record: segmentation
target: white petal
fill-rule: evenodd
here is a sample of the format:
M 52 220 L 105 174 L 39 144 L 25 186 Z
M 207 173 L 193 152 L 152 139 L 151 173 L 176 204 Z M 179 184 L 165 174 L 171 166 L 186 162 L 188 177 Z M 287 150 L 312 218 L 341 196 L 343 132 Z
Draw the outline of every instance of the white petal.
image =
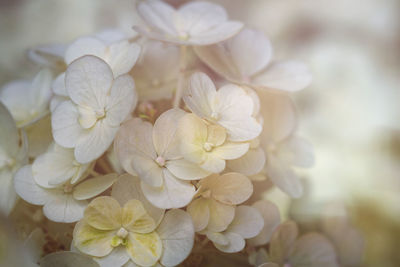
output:
M 241 157 L 237 159 L 231 160 L 227 162 L 227 167 L 233 171 L 237 172 L 242 173 L 248 176 L 255 175 L 262 171 L 264 167 L 266 160 L 265 154 L 263 150 L 261 148 L 257 148 L 255 149 L 249 149 L 248 152 Z
M 94 127 L 85 131 L 79 138 L 74 151 L 76 160 L 80 163 L 88 163 L 100 157 L 109 147 L 112 143 L 117 132 L 119 128 L 108 125 L 106 120 L 101 120 L 96 123 Z
M 259 96 L 261 104 L 261 114 L 263 118 L 264 123 L 263 127 L 264 129 L 260 137 L 260 141 L 262 145 L 279 142 L 283 140 L 293 133 L 297 125 L 297 116 L 293 100 L 287 95 L 283 94 L 277 94 L 266 92 L 259 92 Z
M 188 161 L 184 159 L 176 159 L 178 160 L 173 160 L 167 161 L 166 166 L 167 169 L 174 175 L 180 179 L 185 180 L 197 180 L 205 177 L 211 174 L 207 171 L 203 169 L 197 164 Z
M 0 98 L 1 102 L 5 105 L 18 125 L 19 127 L 25 120 L 30 119 L 29 109 L 33 108 L 32 107 L 31 97 L 25 97 L 29 95 L 29 91 L 31 86 L 31 82 L 27 81 L 13 81 L 3 86 L 0 91 Z
M 33 178 L 31 165 L 26 165 L 17 171 L 14 177 L 14 184 L 15 190 L 20 197 L 26 201 L 32 204 L 37 205 L 43 205 L 52 198 L 55 193 L 51 193 L 53 191 L 42 188 L 36 184 Z
M 104 55 L 106 48 L 105 44 L 99 40 L 95 38 L 91 37 L 81 37 L 76 40 L 70 45 L 66 51 L 65 56 L 65 62 L 69 65 L 75 60 L 83 56 L 90 55 L 94 56 L 101 57 Z
M 66 50 L 66 45 L 60 44 L 50 44 L 52 45 L 48 45 L 38 46 L 28 50 L 28 58 L 32 61 L 40 65 L 41 65 L 52 68 L 60 68 L 65 67 L 64 59 L 64 55 Z
M 234 219 L 235 211 L 235 207 L 233 206 L 220 203 L 219 202 L 212 199 L 211 198 L 208 202 L 209 206 L 210 214 L 209 222 L 206 229 L 212 232 L 221 232 L 225 230 L 232 221 Z
M 271 202 L 267 200 L 261 200 L 254 203 L 252 207 L 256 208 L 261 214 L 264 220 L 264 226 L 261 232 L 257 236 L 253 238 L 248 240 L 248 243 L 253 246 L 257 246 L 264 245 L 268 243 L 273 233 L 276 228 L 280 223 L 280 214 L 278 209 L 276 205 Z
M 115 248 L 114 248 L 111 253 L 103 257 L 93 257 L 94 260 L 98 263 L 100 267 L 121 266 L 128 262 L 130 258 L 124 246 L 119 246 Z
M 164 215 L 164 209 L 160 209 L 151 204 L 144 195 L 140 186 L 140 179 L 128 174 L 124 174 L 118 178 L 117 182 L 113 185 L 112 189 L 111 196 L 117 200 L 120 204 L 122 206 L 127 202 L 132 199 L 136 199 L 140 201 L 143 205 L 148 214 L 153 218 L 157 225 L 159 224 Z
M 69 148 L 75 147 L 77 142 L 79 138 L 83 133 L 83 129 L 80 125 L 78 121 L 79 117 L 79 113 L 76 105 L 75 105 L 70 101 L 65 101 L 58 105 L 54 111 L 51 118 L 53 136 L 56 143 L 64 147 Z
M 299 198 L 303 193 L 303 188 L 301 182 L 299 178 L 290 167 L 284 162 L 283 162 L 274 155 L 270 155 L 267 159 L 266 171 L 269 178 L 277 187 L 286 193 L 290 196 L 294 198 Z
M 47 150 L 50 144 L 54 141 L 53 138 L 51 128 L 51 116 L 47 115 L 35 123 L 24 128 L 28 139 L 29 148 L 28 155 L 29 157 L 34 158 L 43 153 Z
M 214 84 L 210 78 L 206 74 L 202 73 L 195 73 L 190 77 L 188 89 L 185 92 L 183 99 L 185 103 L 191 111 L 200 117 L 205 118 L 209 117 L 212 113 L 213 109 L 212 104 L 216 96 L 216 89 Z
M 14 207 L 17 201 L 17 195 L 14 188 L 13 177 L 13 173 L 12 173 L 6 169 L 8 168 L 1 170 L 0 171 L 0 213 L 4 214 L 8 216 Z
M 228 245 L 221 245 L 217 243 L 214 243 L 215 247 L 221 251 L 228 253 L 235 253 L 241 251 L 245 246 L 245 241 L 242 236 L 236 233 L 232 232 L 228 232 L 224 233 L 224 235 L 229 241 Z
M 190 216 L 182 210 L 174 209 L 167 212 L 163 220 L 160 225 L 156 230 L 160 237 L 162 241 L 163 245 L 163 252 L 162 256 L 160 260 L 161 264 L 167 267 L 171 266 L 175 266 L 179 264 L 188 257 L 192 249 L 194 242 L 194 228 Z
M 161 188 L 156 187 L 152 187 L 142 182 L 141 187 L 145 196 L 153 205 L 162 209 L 179 208 L 186 206 L 192 199 L 195 193 L 195 189 L 193 185 L 185 181 L 180 180 L 176 178 L 166 169 L 163 170 L 164 182 Z
M 209 221 L 210 213 L 207 200 L 203 198 L 198 198 L 193 201 L 188 205 L 187 210 L 187 211 L 190 215 L 192 219 L 195 231 L 198 232 L 204 230 L 207 226 Z
M 74 199 L 71 194 L 67 194 L 59 193 L 51 200 L 45 203 L 43 210 L 44 215 L 49 219 L 56 222 L 70 223 L 78 221 L 83 218 L 84 211 L 88 204 L 87 200 L 83 201 L 79 201 Z
M 175 28 L 173 24 L 173 18 L 176 12 L 174 8 L 167 4 L 162 1 L 156 1 L 152 0 L 150 1 L 140 2 L 137 8 L 138 12 L 141 17 L 147 24 L 161 32 L 166 33 L 172 35 L 176 34 Z
M 64 72 L 60 74 L 59 74 L 53 82 L 52 85 L 52 89 L 55 94 L 61 96 L 68 96 L 68 94 L 65 87 L 65 72 Z
M 127 73 L 132 69 L 136 62 L 139 57 L 141 49 L 140 46 L 134 43 L 130 43 L 126 41 L 121 42 L 110 45 L 109 50 L 109 58 L 108 62 L 113 70 L 114 78 Z
M 2 102 L 0 102 L 0 125 L 2 126 L 2 130 L 0 132 L 0 150 L 7 155 L 12 155 L 10 156 L 16 155 L 19 145 L 19 137 L 18 132 L 15 121 L 14 120 L 7 108 L 4 106 Z
M 290 164 L 295 166 L 308 168 L 313 166 L 315 160 L 314 155 L 313 146 L 306 140 L 298 136 L 293 136 L 281 144 L 279 148 L 279 157 L 286 162 Z
M 243 23 L 236 21 L 227 21 L 209 30 L 202 33 L 199 33 L 193 36 L 189 39 L 187 43 L 189 44 L 196 45 L 208 45 L 215 44 L 228 39 L 230 38 L 239 32 L 243 27 Z
M 113 74 L 108 64 L 100 58 L 93 56 L 84 56 L 72 62 L 68 67 L 66 72 L 65 81 L 66 89 L 73 102 L 79 105 L 90 107 L 96 110 L 103 110 L 106 103 L 106 97 L 109 92 L 113 82 Z
M 248 206 L 237 206 L 235 212 L 235 217 L 229 226 L 226 231 L 236 233 L 240 235 L 246 239 L 251 238 L 256 236 L 260 233 L 263 228 L 264 224 L 264 220 L 259 211 L 255 208 Z
M 113 84 L 111 89 L 110 96 L 107 101 L 107 104 L 105 108 L 106 112 L 106 118 L 109 124 L 116 127 L 120 125 L 127 117 L 136 105 L 137 100 L 137 96 L 136 92 L 134 88 L 134 82 L 132 78 L 128 75 L 122 75 L 114 80 Z
M 253 191 L 253 186 L 250 180 L 245 176 L 239 173 L 227 173 L 220 176 L 212 177 L 205 179 L 213 179 L 212 184 L 211 191 L 212 197 L 222 203 L 229 205 L 237 205 L 242 203 L 248 199 L 251 195 Z
M 153 140 L 154 146 L 158 156 L 162 156 L 165 160 L 174 159 L 180 157 L 179 144 L 179 139 L 176 133 L 179 120 L 187 113 L 180 109 L 170 109 L 159 116 L 154 125 L 153 130 Z
M 289 258 L 289 263 L 295 266 L 303 266 L 318 267 L 322 266 L 333 267 L 339 267 L 339 264 L 337 263 L 335 249 L 325 236 L 315 233 L 308 233 L 308 234 L 301 236 L 296 242 L 292 252 Z
M 241 143 L 227 142 L 222 145 L 217 147 L 212 150 L 212 154 L 222 159 L 228 160 L 240 158 L 242 156 L 248 151 L 249 147 L 249 143 Z
M 76 186 L 73 191 L 73 197 L 77 200 L 83 200 L 91 198 L 96 196 L 103 192 L 113 185 L 113 183 L 117 180 L 118 176 L 117 174 L 112 173 L 110 174 L 109 174 L 92 178 L 85 181 Z
M 269 67 L 259 74 L 255 76 L 252 80 L 252 82 L 256 88 L 259 88 L 263 90 L 268 90 L 272 89 L 293 92 L 301 90 L 308 86 L 311 82 L 312 78 L 311 74 L 306 65 L 302 63 L 293 61 L 289 61 L 285 62 L 276 62 L 272 63 Z

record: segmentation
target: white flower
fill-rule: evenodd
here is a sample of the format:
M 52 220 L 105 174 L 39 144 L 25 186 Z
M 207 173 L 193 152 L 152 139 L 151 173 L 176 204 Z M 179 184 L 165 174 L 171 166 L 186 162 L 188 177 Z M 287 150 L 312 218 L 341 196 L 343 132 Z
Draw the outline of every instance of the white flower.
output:
M 43 212 L 46 217 L 51 220 L 57 222 L 71 223 L 80 220 L 83 216 L 84 210 L 88 204 L 87 198 L 88 199 L 92 198 L 108 189 L 114 183 L 117 178 L 117 174 L 110 174 L 88 179 L 80 183 L 73 185 L 68 181 L 65 183 L 56 187 L 50 188 L 46 188 L 39 185 L 34 179 L 32 169 L 32 165 L 25 165 L 16 172 L 14 179 L 15 190 L 20 197 L 29 203 L 36 205 L 43 205 Z
M 225 230 L 235 217 L 235 205 L 241 204 L 249 198 L 253 191 L 253 187 L 251 181 L 246 177 L 238 173 L 228 173 L 223 175 L 212 175 L 201 180 L 198 184 L 199 188 L 196 194 L 196 198 L 187 208 L 187 212 L 191 215 L 196 233 L 205 229 L 214 232 L 221 232 Z
M 288 265 L 294 267 L 300 267 L 304 266 L 315 267 L 339 267 L 336 258 L 336 253 L 331 243 L 323 235 L 316 233 L 308 233 L 298 238 L 298 230 L 297 226 L 294 222 L 288 221 L 278 227 L 278 229 L 274 232 L 269 245 L 269 253 L 265 254 L 266 258 L 264 260 L 270 263 L 259 265 L 263 267 L 275 267 Z
M 48 114 L 49 101 L 52 95 L 51 89 L 51 85 L 53 77 L 51 72 L 47 69 L 42 69 L 35 77 L 32 81 L 14 81 L 7 84 L 0 90 L 0 100 L 8 109 L 16 122 L 18 127 L 23 127 L 31 124 Z
M 122 31 L 114 29 L 116 30 L 107 30 L 91 36 L 84 36 L 77 39 L 69 45 L 65 51 L 64 60 L 66 66 L 70 64 L 75 60 L 83 56 L 90 55 L 98 57 L 105 61 L 111 69 L 115 78 L 116 77 L 128 73 L 135 64 L 139 57 L 141 48 L 138 44 L 130 43 L 127 36 Z M 61 72 L 57 77 L 53 83 L 52 88 L 55 95 L 51 101 L 51 111 L 54 111 L 55 107 L 63 101 L 68 99 L 68 94 L 65 83 L 65 72 Z
M 299 62 L 291 61 L 281 61 L 271 62 L 272 50 L 270 42 L 262 32 L 255 30 L 246 28 L 232 38 L 222 43 L 219 43 L 211 46 L 195 47 L 195 51 L 199 57 L 215 71 L 228 80 L 240 84 L 244 84 L 257 89 L 268 90 L 280 90 L 292 92 L 300 90 L 308 86 L 311 81 L 311 75 L 305 65 Z
M 196 73 L 191 76 L 189 83 L 189 88 L 185 91 L 183 99 L 185 103 L 193 113 L 210 122 L 220 125 L 226 129 L 228 134 L 227 138 L 231 141 L 246 141 L 254 139 L 260 134 L 262 127 L 252 115 L 254 111 L 254 103 L 252 97 L 248 95 L 246 91 L 237 85 L 231 84 L 225 85 L 217 91 L 211 79 L 205 73 Z
M 194 232 L 190 217 L 184 211 L 175 209 L 167 212 L 159 226 L 147 212 L 142 203 L 136 199 L 132 199 L 128 201 L 121 207 L 119 203 L 113 198 L 106 196 L 94 199 L 85 210 L 84 219 L 77 223 L 74 230 L 73 239 L 73 245 L 81 252 L 91 256 L 103 267 L 118 267 L 127 263 L 136 266 L 154 266 L 159 262 L 165 266 L 175 266 L 181 263 L 189 254 L 192 248 L 194 240 Z
M 140 16 L 146 23 L 148 28 L 140 26 L 134 26 L 134 29 L 141 34 L 152 39 L 186 45 L 208 45 L 220 42 L 229 38 L 238 33 L 244 25 L 240 22 L 234 21 L 229 21 L 226 12 L 223 7 L 209 2 L 190 2 L 182 6 L 177 10 L 168 4 L 158 0 L 148 0 L 138 4 L 137 9 Z
M 175 88 L 179 71 L 179 65 L 176 63 L 179 62 L 179 48 L 176 46 L 171 44 L 150 40 L 146 40 L 144 43 L 141 55 L 137 63 L 132 70 L 131 73 L 134 79 L 140 100 L 158 100 L 163 98 L 170 99 Z
M 214 243 L 215 247 L 221 251 L 228 253 L 235 253 L 240 251 L 244 248 L 246 243 L 244 239 L 252 238 L 258 235 L 264 226 L 264 222 L 262 217 L 260 213 L 255 208 L 248 206 L 238 206 L 235 210 L 235 216 L 229 226 L 225 231 L 221 232 L 214 232 L 207 229 L 204 232 L 210 240 Z
M 64 61 L 64 57 L 66 49 L 67 49 L 67 45 L 61 44 L 52 44 L 48 45 L 44 45 L 38 46 L 28 50 L 28 58 L 33 62 L 39 65 L 53 70 L 57 70 L 64 71 L 66 67 L 66 65 Z
M 142 181 L 141 187 L 148 200 L 154 205 L 161 208 L 179 208 L 188 204 L 195 193 L 195 187 L 187 180 L 196 180 L 207 176 L 209 173 L 195 164 L 183 159 L 179 150 L 179 139 L 176 133 L 178 121 L 187 113 L 178 109 L 172 109 L 163 113 L 155 122 L 154 127 L 149 123 L 136 118 L 126 122 L 122 126 L 116 138 L 114 145 L 117 155 L 122 165 L 127 172 L 133 175 L 137 174 Z
M 27 143 L 26 138 L 22 132 L 21 138 L 15 123 L 10 113 L 4 105 L 0 101 L 0 123 L 1 127 L 0 134 L 0 213 L 9 214 L 13 208 L 17 200 L 17 196 L 13 184 L 13 178 L 14 174 L 27 159 Z M 20 146 L 20 138 L 22 142 Z
M 96 56 L 84 56 L 71 63 L 66 72 L 65 81 L 66 89 L 71 100 L 62 102 L 54 111 L 52 115 L 52 126 L 54 141 L 65 148 L 74 148 L 74 153 L 77 161 L 81 163 L 87 163 L 94 160 L 102 155 L 111 144 L 123 120 L 128 116 L 135 106 L 137 99 L 133 79 L 127 74 L 114 78 L 113 74 L 108 64 Z
M 270 180 L 283 191 L 292 197 L 296 198 L 301 196 L 303 191 L 301 181 L 291 166 L 300 167 L 312 167 L 314 160 L 313 147 L 306 140 L 294 134 L 296 127 L 297 119 L 293 102 L 287 95 L 279 94 L 273 94 L 265 92 L 259 93 L 262 105 L 261 111 L 264 121 L 264 129 L 260 136 L 261 146 L 264 150 L 266 154 L 266 160 L 265 173 Z

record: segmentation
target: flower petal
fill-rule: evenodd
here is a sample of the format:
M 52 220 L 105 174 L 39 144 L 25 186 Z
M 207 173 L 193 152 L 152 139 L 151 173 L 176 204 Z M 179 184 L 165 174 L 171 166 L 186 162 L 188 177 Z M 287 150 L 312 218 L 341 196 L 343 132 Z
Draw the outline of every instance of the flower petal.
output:
M 77 39 L 71 44 L 70 44 L 65 53 L 65 61 L 67 65 L 69 65 L 75 60 L 81 57 L 89 55 L 99 57 L 101 58 L 104 54 L 106 50 L 106 45 L 102 42 L 96 38 L 92 37 L 81 37 Z
M 85 211 L 84 217 L 86 222 L 91 226 L 97 229 L 102 230 L 113 230 L 121 228 L 122 218 L 122 209 L 117 201 L 111 197 L 107 196 L 102 196 L 98 197 L 91 201 Z
M 122 41 L 109 45 L 109 58 L 108 62 L 111 67 L 113 71 L 114 77 L 117 77 L 124 74 L 128 73 L 132 69 L 140 55 L 141 49 L 139 45 L 134 43 L 130 43 L 127 41 Z
M 76 248 L 80 251 L 86 254 L 97 257 L 102 257 L 110 254 L 113 249 L 111 242 L 115 235 L 115 231 L 106 231 L 97 229 L 91 226 L 84 221 L 79 221 L 75 226 L 73 234 L 73 243 Z
M 315 161 L 313 147 L 308 141 L 298 136 L 295 135 L 290 138 L 281 144 L 279 148 L 279 157 L 287 163 L 295 166 L 307 168 L 308 167 L 312 167 Z
M 142 182 L 141 187 L 146 198 L 155 206 L 162 209 L 179 208 L 186 206 L 192 199 L 195 194 L 195 189 L 193 185 L 185 181 L 180 180 L 175 177 L 166 169 L 163 170 L 164 182 L 161 188 L 156 187 L 152 187 Z
M 271 202 L 267 200 L 261 200 L 254 203 L 252 207 L 256 208 L 261 214 L 264 220 L 264 226 L 261 232 L 255 237 L 248 240 L 248 243 L 253 246 L 258 246 L 267 244 L 269 242 L 272 235 L 276 228 L 280 223 L 280 214 L 278 209 L 276 205 Z
M 207 227 L 209 221 L 210 213 L 207 200 L 203 198 L 198 198 L 193 201 L 188 205 L 187 209 L 188 215 L 189 213 L 192 219 L 195 231 L 195 232 L 199 232 L 203 230 Z
M 135 199 L 139 200 L 143 205 L 148 214 L 153 218 L 157 226 L 162 219 L 164 215 L 164 209 L 160 209 L 151 204 L 144 195 L 140 186 L 140 178 L 132 176 L 128 174 L 123 174 L 125 175 L 120 176 L 117 182 L 113 186 L 111 196 L 117 200 L 120 204 L 122 206 L 130 200 Z
M 211 174 L 207 171 L 203 169 L 198 165 L 194 163 L 188 161 L 184 159 L 176 159 L 178 160 L 173 160 L 167 161 L 166 166 L 167 169 L 175 176 L 180 179 L 185 180 L 197 180 L 205 177 Z
M 222 203 L 229 205 L 236 205 L 242 203 L 248 199 L 251 195 L 253 191 L 253 186 L 250 180 L 245 176 L 239 173 L 227 173 L 220 176 L 211 177 L 208 179 L 214 179 L 213 184 L 211 189 L 211 193 L 212 197 Z
M 89 256 L 74 252 L 68 251 L 61 251 L 59 252 L 55 252 L 47 255 L 40 260 L 40 266 L 43 267 L 47 267 L 60 266 L 60 263 L 62 263 L 64 267 L 84 266 L 87 267 L 99 267 L 99 265 L 90 257 Z
M 2 130 L 0 132 L 0 150 L 7 155 L 11 156 L 15 156 L 17 152 L 19 145 L 19 136 L 16 124 L 11 114 L 3 103 L 0 100 L 0 125 L 2 126 Z
M 163 248 L 161 240 L 158 234 L 155 232 L 145 234 L 135 233 L 130 232 L 128 238 L 127 251 L 132 261 L 137 264 L 141 266 L 152 266 L 158 261 L 161 256 Z
M 263 218 L 258 210 L 252 207 L 242 205 L 244 206 L 237 206 L 235 212 L 235 216 L 233 220 L 225 232 L 230 232 L 239 234 L 241 236 L 246 239 L 254 237 L 258 235 L 261 231 L 264 225 L 264 221 Z
M 109 174 L 92 178 L 85 181 L 76 186 L 73 191 L 73 197 L 78 200 L 82 200 L 92 198 L 100 194 L 106 190 L 113 185 L 113 183 L 117 180 L 118 176 L 118 175 L 114 173 L 110 173 L 112 174 Z
M 206 229 L 212 232 L 221 232 L 227 229 L 228 225 L 231 223 L 234 218 L 235 212 L 235 207 L 233 206 L 220 203 L 219 202 L 212 199 L 209 199 L 208 203 L 209 207 L 210 215 L 209 222 Z
M 182 210 L 174 209 L 167 212 L 161 224 L 156 230 L 162 240 L 163 250 L 162 256 L 160 260 L 161 264 L 166 267 L 175 266 L 179 265 L 182 261 L 188 257 L 193 247 L 194 241 L 194 230 L 191 218 L 187 213 Z
M 125 204 L 122 210 L 122 224 L 125 229 L 131 232 L 144 234 L 152 232 L 157 226 L 154 220 L 147 212 L 140 201 L 135 199 L 131 199 Z
M 46 217 L 51 220 L 55 222 L 70 223 L 75 222 L 83 218 L 84 211 L 87 206 L 87 201 L 79 201 L 74 199 L 71 194 L 64 194 L 64 192 L 57 192 L 57 194 L 53 194 L 51 200 L 46 202 L 43 208 L 43 212 Z
M 250 144 L 248 143 L 243 143 L 225 142 L 224 144 L 213 149 L 212 153 L 222 159 L 229 160 L 240 158 L 242 156 L 249 150 Z
M 263 170 L 266 160 L 265 154 L 263 150 L 259 147 L 255 149 L 249 149 L 248 152 L 238 159 L 230 160 L 227 163 L 227 167 L 233 171 L 241 173 L 248 176 L 256 175 L 257 174 Z
M 287 260 L 289 255 L 293 248 L 296 239 L 298 235 L 298 228 L 295 222 L 291 221 L 287 221 L 279 226 L 274 233 L 271 238 L 270 244 L 270 248 L 269 252 L 271 261 L 275 262 L 279 264 L 283 264 Z
M 242 236 L 236 233 L 232 232 L 227 232 L 223 234 L 228 240 L 229 241 L 228 245 L 223 245 L 216 243 L 214 243 L 214 246 L 221 251 L 228 253 L 235 253 L 241 251 L 245 246 L 245 241 Z
M 123 246 L 118 246 L 113 249 L 112 252 L 107 255 L 103 257 L 97 257 L 93 259 L 100 265 L 100 267 L 115 266 L 122 266 L 130 260 L 130 258 L 125 247 Z
M 0 170 L 0 213 L 7 215 L 11 212 L 15 205 L 17 201 L 18 197 L 16 192 L 14 188 L 13 177 L 13 173 L 12 173 L 6 169 Z

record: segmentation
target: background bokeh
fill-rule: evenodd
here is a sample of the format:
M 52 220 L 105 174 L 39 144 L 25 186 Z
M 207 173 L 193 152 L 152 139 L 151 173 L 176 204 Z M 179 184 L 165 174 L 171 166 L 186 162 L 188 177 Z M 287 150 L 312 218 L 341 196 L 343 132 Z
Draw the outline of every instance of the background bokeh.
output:
M 365 235 L 366 243 L 365 266 L 395 267 L 400 265 L 400 256 L 397 250 L 400 244 L 400 0 L 250 0 L 216 0 L 225 6 L 232 18 L 241 20 L 266 32 L 273 44 L 275 57 L 279 59 L 299 59 L 309 64 L 315 78 L 311 87 L 295 94 L 300 116 L 299 132 L 315 145 L 316 165 L 303 173 L 308 187 L 308 194 L 291 208 L 296 217 L 304 221 L 310 220 L 322 210 L 326 203 L 344 203 L 349 209 L 350 218 Z M 0 85 L 14 79 L 31 78 L 39 69 L 27 60 L 26 49 L 40 44 L 69 42 L 79 36 L 110 27 L 122 27 L 128 32 L 133 33 L 130 27 L 139 20 L 134 13 L 134 0 L 0 0 Z M 288 202 L 280 193 L 273 193 L 266 197 L 280 199 L 284 210 Z M 169 0 L 170 3 L 177 4 L 184 1 Z

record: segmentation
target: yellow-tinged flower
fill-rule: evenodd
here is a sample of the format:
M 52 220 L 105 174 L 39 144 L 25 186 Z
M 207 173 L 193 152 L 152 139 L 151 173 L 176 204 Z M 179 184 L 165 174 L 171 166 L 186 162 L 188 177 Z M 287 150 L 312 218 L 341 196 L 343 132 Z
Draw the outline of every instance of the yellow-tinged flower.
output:
M 162 250 L 162 243 L 158 234 L 154 231 L 157 226 L 153 218 L 148 214 L 139 200 L 133 199 L 129 201 L 122 207 L 115 199 L 106 196 L 97 198 L 91 202 L 85 211 L 83 220 L 77 223 L 74 232 L 74 246 L 82 252 L 95 257 L 104 257 L 111 253 L 116 247 L 123 246 L 132 261 L 141 266 L 151 266 L 155 264 L 161 256 Z

